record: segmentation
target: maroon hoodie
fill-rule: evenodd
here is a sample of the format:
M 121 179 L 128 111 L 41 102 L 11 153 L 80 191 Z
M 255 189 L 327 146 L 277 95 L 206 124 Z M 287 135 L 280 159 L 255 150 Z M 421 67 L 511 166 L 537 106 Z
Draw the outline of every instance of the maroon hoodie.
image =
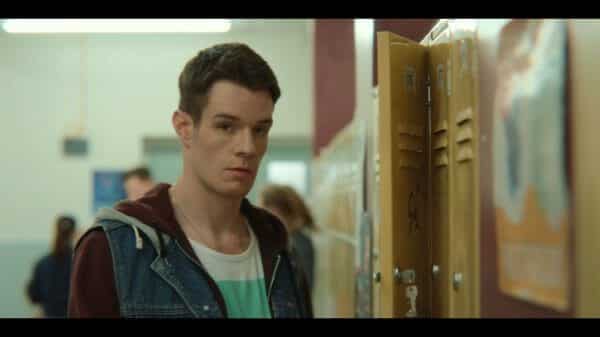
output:
M 106 236 L 101 228 L 97 228 L 85 234 L 80 240 L 75 250 L 68 310 L 68 316 L 81 318 L 96 317 L 120 317 L 119 302 L 116 291 L 111 253 Z M 190 256 L 198 260 L 196 255 L 175 217 L 169 193 L 170 184 L 159 184 L 137 201 L 124 201 L 117 204 L 115 209 L 144 223 L 176 239 Z M 241 207 L 242 213 L 246 216 L 255 233 L 259 243 L 265 278 L 265 284 L 269 284 L 273 270 L 273 261 L 275 254 L 287 248 L 287 233 L 285 228 L 277 218 L 264 210 L 252 206 L 245 198 Z M 209 280 L 223 313 L 227 313 L 226 306 L 215 282 Z M 302 279 L 304 298 L 310 310 L 312 306 L 310 296 L 304 277 L 299 277 Z

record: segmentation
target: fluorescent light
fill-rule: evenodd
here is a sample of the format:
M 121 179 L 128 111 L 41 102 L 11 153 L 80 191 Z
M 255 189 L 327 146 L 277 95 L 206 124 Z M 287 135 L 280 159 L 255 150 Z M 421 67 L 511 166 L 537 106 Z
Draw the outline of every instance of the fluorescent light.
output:
M 231 27 L 231 20 L 219 19 L 10 19 L 4 21 L 3 28 L 7 33 L 176 33 L 227 32 Z
M 455 28 L 455 29 L 465 31 L 471 33 L 471 32 L 475 32 L 477 29 L 477 20 L 473 19 L 456 19 L 452 21 L 452 23 Z

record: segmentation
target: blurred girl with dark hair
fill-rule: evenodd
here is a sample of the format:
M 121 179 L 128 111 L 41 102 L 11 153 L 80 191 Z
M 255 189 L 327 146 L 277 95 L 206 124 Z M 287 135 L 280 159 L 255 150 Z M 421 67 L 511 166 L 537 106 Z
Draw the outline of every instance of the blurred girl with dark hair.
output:
M 40 259 L 35 265 L 33 272 L 32 278 L 27 286 L 27 295 L 32 303 L 40 305 L 43 311 L 43 316 L 49 318 L 65 318 L 67 314 L 68 296 L 69 292 L 72 258 L 72 245 L 76 227 L 75 218 L 64 215 L 58 217 L 55 223 L 55 232 L 51 252 Z

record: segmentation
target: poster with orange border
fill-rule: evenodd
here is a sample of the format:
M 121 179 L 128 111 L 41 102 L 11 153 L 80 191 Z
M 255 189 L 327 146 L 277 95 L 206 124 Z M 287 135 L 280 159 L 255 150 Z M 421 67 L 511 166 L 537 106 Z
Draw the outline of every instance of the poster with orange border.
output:
M 497 246 L 499 284 L 502 292 L 516 298 L 561 311 L 569 310 L 570 273 L 569 268 L 571 220 L 569 216 L 570 200 L 567 166 L 566 112 L 567 106 L 567 26 L 564 20 L 512 20 L 502 30 L 499 43 L 496 91 L 494 102 L 493 131 L 494 202 Z

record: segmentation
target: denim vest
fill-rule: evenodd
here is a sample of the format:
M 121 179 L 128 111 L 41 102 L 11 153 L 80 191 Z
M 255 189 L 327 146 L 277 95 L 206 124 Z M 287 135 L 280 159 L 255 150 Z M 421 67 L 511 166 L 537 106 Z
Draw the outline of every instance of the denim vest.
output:
M 184 250 L 178 242 L 167 235 L 159 232 L 135 219 L 112 209 L 102 209 L 93 228 L 101 227 L 106 234 L 112 256 L 116 290 L 120 306 L 121 316 L 127 318 L 221 318 L 225 317 L 208 282 L 209 275 L 201 265 Z M 298 318 L 307 316 L 306 306 L 300 293 L 298 286 L 296 265 L 285 251 L 278 255 L 271 282 L 267 287 L 272 318 Z

